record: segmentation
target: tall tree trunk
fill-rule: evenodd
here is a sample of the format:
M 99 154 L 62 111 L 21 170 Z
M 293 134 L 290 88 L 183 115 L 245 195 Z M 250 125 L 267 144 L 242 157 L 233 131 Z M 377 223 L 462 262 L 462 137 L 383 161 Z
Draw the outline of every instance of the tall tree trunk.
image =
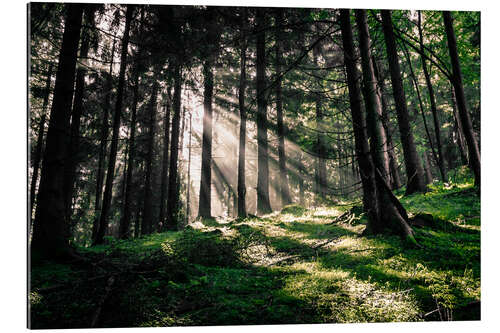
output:
M 458 111 L 464 134 L 467 144 L 469 155 L 469 161 L 475 177 L 475 186 L 480 190 L 481 172 L 480 153 L 478 145 L 474 135 L 470 116 L 467 109 L 467 105 L 463 88 L 462 77 L 458 54 L 456 40 L 456 38 L 453 27 L 453 20 L 450 11 L 443 11 L 443 16 L 451 61 L 453 71 L 452 78 L 452 83 L 454 87 Z
M 422 153 L 423 159 L 423 165 L 427 184 L 432 183 L 433 179 L 432 172 L 431 174 L 431 169 L 430 165 L 427 151 L 424 151 L 423 155 Z
M 138 76 L 136 76 L 133 91 L 132 111 L 130 125 L 130 134 L 128 146 L 128 165 L 125 178 L 125 188 L 126 188 L 124 197 L 122 218 L 120 222 L 119 233 L 119 239 L 126 239 L 130 237 L 131 206 L 132 186 L 132 178 L 135 160 L 136 149 L 135 144 L 135 137 L 137 118 L 138 89 Z
M 257 214 L 266 214 L 272 212 L 269 196 L 269 177 L 268 154 L 267 114 L 267 99 L 265 69 L 266 65 L 265 44 L 265 12 L 258 7 L 256 20 L 257 24 L 256 29 L 257 38 L 256 43 L 256 47 L 257 87 L 257 107 L 258 107 L 256 120 L 257 128 L 258 156 L 257 196 Z
M 102 194 L 104 179 L 104 167 L 107 151 L 109 131 L 109 122 L 108 122 L 112 91 L 112 81 L 114 57 L 116 40 L 113 40 L 109 71 L 107 81 L 106 91 L 103 109 L 104 112 L 100 132 L 100 143 L 98 163 L 96 182 L 95 210 L 92 234 L 92 241 L 94 242 L 97 236 L 101 212 Z
M 423 177 L 423 172 L 419 157 L 417 153 L 410 124 L 406 101 L 401 75 L 401 71 L 398 58 L 392 24 L 391 13 L 387 10 L 382 10 L 383 29 L 388 57 L 392 85 L 397 114 L 399 128 L 403 150 L 406 170 L 408 179 L 407 184 L 406 194 L 410 194 L 416 192 L 426 192 L 426 186 Z
M 237 189 L 238 195 L 238 217 L 247 217 L 246 206 L 246 196 L 245 173 L 245 163 L 246 141 L 246 117 L 245 100 L 246 78 L 246 54 L 247 42 L 245 34 L 246 34 L 247 9 L 243 7 L 240 28 L 240 37 L 241 41 L 240 50 L 240 76 L 238 96 L 240 117 L 239 140 L 238 167 L 238 184 Z
M 423 122 L 428 141 L 430 146 L 433 157 L 437 164 L 439 164 L 439 158 L 434 148 L 432 137 L 430 133 L 429 127 L 426 120 L 424 107 L 420 92 L 420 90 L 417 77 L 416 77 L 411 60 L 410 54 L 405 44 L 403 44 L 403 49 L 410 71 L 410 76 L 414 86 L 417 97 L 419 107 Z M 428 180 L 428 177 L 423 178 Z M 425 182 L 427 185 L 428 183 L 426 180 Z M 424 177 L 425 175 L 425 169 L 424 171 Z
M 318 131 L 315 148 L 317 155 L 316 160 L 317 166 L 315 171 L 316 177 L 315 181 L 316 193 L 323 200 L 326 196 L 327 190 L 326 167 L 326 163 L 325 159 L 326 149 L 324 141 L 324 130 L 325 128 L 323 124 L 324 120 L 322 100 L 321 89 L 322 91 L 322 85 L 319 81 L 316 88 L 315 97 L 316 124 Z M 315 66 L 318 67 L 318 59 L 320 52 L 320 47 L 319 44 L 313 48 L 313 58 Z
M 282 41 L 283 9 L 277 7 L 276 12 L 276 44 L 275 48 L 276 62 L 276 74 L 277 78 L 276 87 L 276 99 L 277 121 L 278 148 L 279 168 L 279 186 L 281 205 L 284 206 L 291 202 L 287 173 L 285 146 L 285 131 L 286 131 L 283 120 L 282 91 L 281 65 L 283 61 L 281 45 Z
M 371 155 L 372 159 L 367 165 L 367 170 L 361 172 L 375 177 L 369 180 L 371 187 L 375 182 L 376 188 L 369 193 L 371 202 L 373 213 L 368 214 L 368 223 L 364 233 L 381 233 L 388 229 L 409 239 L 414 242 L 413 232 L 405 219 L 406 212 L 397 199 L 392 193 L 383 174 L 384 162 L 383 142 L 380 134 L 382 125 L 368 123 L 367 130 L 372 141 L 377 141 L 371 145 L 373 150 Z M 356 17 L 359 33 L 360 46 L 366 101 L 365 105 L 367 113 L 374 113 L 368 117 L 369 122 L 379 119 L 380 102 L 376 91 L 375 78 L 370 52 L 370 39 L 365 10 L 356 10 Z M 349 83 L 355 79 L 354 47 L 352 41 L 352 31 L 350 26 L 349 11 L 345 11 L 341 18 L 342 33 L 350 43 L 344 43 L 346 67 L 351 67 L 348 80 L 350 94 L 352 88 L 353 95 L 359 95 L 353 100 L 360 100 L 360 90 L 357 86 L 357 82 Z M 355 102 L 355 107 L 352 111 L 354 120 L 355 112 L 361 112 L 361 108 L 357 106 L 361 102 Z M 369 145 L 365 141 L 364 147 Z M 368 138 L 364 136 L 364 141 Z
M 192 145 L 192 113 L 190 113 L 189 116 L 189 133 L 188 154 L 187 179 L 187 184 L 186 205 L 186 225 L 188 225 L 190 221 L 191 208 L 190 204 L 191 180 L 191 167 Z
M 104 242 L 104 238 L 108 225 L 108 215 L 111 205 L 112 191 L 114 176 L 114 172 L 118 147 L 118 143 L 121 113 L 122 111 L 125 74 L 127 63 L 127 58 L 130 26 L 134 9 L 134 5 L 127 5 L 125 29 L 122 41 L 122 45 L 120 61 L 120 66 L 119 79 L 117 89 L 116 103 L 114 112 L 113 123 L 113 131 L 105 186 L 103 201 L 98 230 L 94 244 L 101 244 Z
M 122 220 L 121 218 L 119 229 L 119 239 L 126 239 L 132 236 L 131 233 L 130 228 L 132 216 L 132 207 L 133 179 L 135 165 L 136 151 L 136 144 L 137 108 L 139 97 L 139 75 L 142 69 L 141 64 L 142 54 L 142 49 L 140 45 L 135 56 L 133 73 L 132 102 L 131 110 L 130 135 L 128 145 L 129 152 L 128 157 L 128 165 L 126 177 L 126 189 L 123 207 Z M 139 235 L 139 214 L 137 213 L 135 217 L 134 232 L 134 236 L 136 239 Z M 144 8 L 141 8 L 140 21 L 143 22 L 144 14 Z M 143 36 L 143 26 L 142 22 L 139 31 L 139 36 Z
M 370 48 L 370 36 L 366 19 L 366 12 L 363 10 L 355 10 L 357 24 L 359 32 L 359 39 L 363 77 L 363 92 L 367 117 L 366 119 L 370 141 L 370 148 L 375 167 L 379 168 L 387 182 L 390 179 L 389 160 L 387 149 L 387 138 L 381 121 L 382 117 L 382 109 L 381 102 L 377 93 L 376 77 L 375 77 Z
M 80 161 L 79 153 L 81 116 L 83 112 L 83 104 L 85 84 L 85 78 L 87 70 L 85 64 L 77 68 L 75 89 L 71 119 L 71 124 L 67 162 L 65 169 L 65 190 L 66 198 L 65 202 L 66 208 L 66 218 L 69 223 L 71 221 L 72 209 L 72 202 L 74 194 L 74 189 L 77 178 L 77 168 Z M 88 29 L 82 29 L 81 38 L 80 53 L 79 57 L 84 63 L 88 55 L 90 38 Z M 90 24 L 93 22 L 93 13 L 90 8 L 85 10 L 84 16 L 85 18 L 85 23 Z
M 145 192 L 143 204 L 143 218 L 141 228 L 143 235 L 151 234 L 154 230 L 153 221 L 153 207 L 152 203 L 153 191 L 152 184 L 154 139 L 155 133 L 156 114 L 158 90 L 159 90 L 159 84 L 158 80 L 161 72 L 162 64 L 159 65 L 155 65 L 151 95 L 148 108 L 149 113 L 148 130 L 147 136 L 146 157 L 145 162 L 146 166 L 145 181 Z
M 379 69 L 379 65 L 376 60 L 372 54 L 372 61 L 375 77 L 376 75 L 378 86 L 378 92 L 381 103 L 382 109 L 382 115 L 381 119 L 383 128 L 385 132 L 386 142 L 385 148 L 388 153 L 390 175 L 391 189 L 397 189 L 402 186 L 399 173 L 397 158 L 394 147 L 390 126 L 388 105 L 385 96 L 385 88 L 384 79 Z
M 451 92 L 451 101 L 454 119 L 455 120 L 455 124 L 457 139 L 459 150 L 461 156 L 462 164 L 465 165 L 469 165 L 469 160 L 466 147 L 465 146 L 463 131 L 461 122 L 457 110 L 455 94 L 455 93 L 452 87 Z
M 179 194 L 177 185 L 179 141 L 180 129 L 181 105 L 181 71 L 180 60 L 176 58 L 174 68 L 174 84 L 173 107 L 174 114 L 172 121 L 171 149 L 170 156 L 169 179 L 168 186 L 167 206 L 166 219 L 167 217 L 166 226 L 167 230 L 176 230 L 178 226 L 178 208 Z
M 166 197 L 168 181 L 168 167 L 169 157 L 170 123 L 170 116 L 171 102 L 170 89 L 168 89 L 168 99 L 165 104 L 164 129 L 163 155 L 161 178 L 161 187 L 159 215 L 159 221 L 162 225 L 161 230 L 164 231 L 165 229 L 165 209 Z
M 42 107 L 42 112 L 38 130 L 37 138 L 37 142 L 34 153 L 33 160 L 33 172 L 31 181 L 30 192 L 30 218 L 33 213 L 33 207 L 34 209 L 36 194 L 35 196 L 36 191 L 35 191 L 38 179 L 38 175 L 42 156 L 43 146 L 44 131 L 46 120 L 46 112 L 49 100 L 50 94 L 50 89 L 53 67 L 52 61 L 47 71 L 47 75 L 45 88 L 45 92 Z
M 358 162 L 362 184 L 363 192 L 363 200 L 364 210 L 367 214 L 369 220 L 378 221 L 378 210 L 377 195 L 375 179 L 375 174 L 373 162 L 369 149 L 368 138 L 366 131 L 366 123 L 362 108 L 361 94 L 358 77 L 358 72 L 355 60 L 355 55 L 352 30 L 350 20 L 350 11 L 347 9 L 340 9 L 340 22 L 344 54 L 344 63 L 346 72 L 351 112 L 355 142 L 355 154 Z
M 214 79 L 213 74 L 212 61 L 207 59 L 204 64 L 203 70 L 204 78 L 204 98 L 203 131 L 202 142 L 201 169 L 200 192 L 198 215 L 203 218 L 207 218 L 211 217 L 211 187 L 212 153 L 212 104 Z
M 429 99 L 431 107 L 433 118 L 436 141 L 436 144 L 438 152 L 438 165 L 441 177 L 444 183 L 447 179 L 446 172 L 444 164 L 441 139 L 440 126 L 437 111 L 435 96 L 434 91 L 429 73 L 427 67 L 426 60 L 424 56 L 420 56 L 423 70 L 429 95 Z M 419 33 L 420 51 L 423 55 L 425 51 L 424 48 L 423 35 L 421 23 L 421 11 L 418 11 L 418 27 Z
M 31 253 L 53 258 L 64 258 L 73 253 L 69 243 L 69 228 L 65 216 L 64 170 L 66 163 L 70 125 L 70 112 L 72 100 L 79 39 L 82 24 L 83 4 L 65 4 L 67 11 L 62 43 L 60 52 L 52 105 L 46 143 L 46 147 L 43 158 L 40 184 L 37 199 L 37 207 L 35 217 L 33 235 L 31 246 Z

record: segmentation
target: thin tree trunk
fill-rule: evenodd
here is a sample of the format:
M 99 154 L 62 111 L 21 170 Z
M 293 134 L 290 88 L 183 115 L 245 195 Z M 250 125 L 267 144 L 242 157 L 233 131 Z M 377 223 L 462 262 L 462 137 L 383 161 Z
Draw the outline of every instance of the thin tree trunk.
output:
M 451 101 L 456 130 L 459 149 L 463 165 L 469 165 L 469 160 L 466 147 L 465 146 L 463 131 L 461 122 L 457 110 L 455 94 L 455 93 L 452 87 L 451 92 Z
M 171 149 L 170 156 L 169 179 L 168 188 L 167 204 L 166 219 L 167 217 L 166 226 L 167 230 L 176 230 L 178 226 L 178 206 L 179 196 L 177 184 L 179 143 L 181 108 L 181 68 L 179 63 L 179 59 L 176 58 L 174 68 L 174 84 L 173 107 L 174 114 L 172 121 Z
M 45 93 L 43 101 L 41 119 L 40 119 L 37 137 L 37 142 L 33 158 L 33 172 L 31 181 L 30 192 L 30 217 L 33 213 L 33 209 L 35 204 L 36 192 L 35 190 L 37 185 L 38 177 L 43 150 L 43 145 L 44 131 L 46 120 L 47 113 L 46 112 L 48 106 L 50 94 L 50 89 L 53 67 L 52 61 L 47 71 L 47 76 L 45 88 Z
M 425 112 L 421 96 L 417 78 L 414 71 L 413 72 L 413 67 L 411 62 L 411 58 L 407 48 L 405 44 L 403 44 L 403 48 L 404 52 L 410 71 L 410 76 L 414 86 L 418 101 L 420 112 L 422 117 L 425 130 L 429 144 L 430 145 L 432 154 L 437 164 L 439 164 L 439 158 L 434 148 L 434 146 L 427 121 L 425 116 Z M 425 183 L 428 184 L 427 180 Z
M 203 70 L 204 78 L 204 100 L 203 127 L 201 165 L 200 193 L 198 214 L 200 217 L 207 218 L 211 217 L 211 183 L 212 149 L 212 109 L 213 87 L 214 81 L 212 63 L 211 61 L 207 59 L 204 64 Z
M 120 220 L 119 235 L 119 239 L 128 239 L 131 235 L 130 227 L 132 216 L 132 193 L 134 193 L 133 188 L 133 176 L 136 160 L 136 143 L 137 107 L 139 99 L 139 75 L 141 71 L 142 48 L 139 47 L 135 56 L 133 74 L 132 103 L 131 110 L 130 135 L 128 145 L 129 152 L 128 157 L 128 165 L 126 177 L 126 188 L 125 197 L 123 205 L 123 212 L 121 222 Z M 136 239 L 139 235 L 139 214 L 137 213 L 135 217 L 134 232 L 134 236 Z M 143 22 L 144 13 L 144 9 L 141 10 L 140 22 Z M 143 33 L 143 26 L 141 23 L 139 34 L 141 37 Z
M 467 144 L 469 155 L 469 161 L 475 177 L 475 185 L 479 191 L 480 187 L 481 173 L 480 153 L 478 145 L 474 135 L 470 116 L 467 109 L 467 105 L 463 88 L 462 77 L 458 54 L 456 40 L 456 38 L 453 27 L 453 20 L 450 11 L 443 11 L 443 16 L 451 61 L 453 71 L 452 78 L 452 82 L 454 87 L 458 111 Z
M 107 173 L 105 188 L 98 230 L 94 244 L 101 244 L 104 242 L 104 238 L 108 225 L 108 214 L 111 205 L 112 191 L 114 176 L 114 172 L 118 147 L 118 142 L 120 123 L 123 101 L 125 74 L 127 63 L 127 54 L 129 38 L 129 31 L 134 9 L 134 5 L 127 5 L 125 28 L 122 43 L 119 78 L 117 90 L 116 102 L 113 120 L 113 131 Z
M 92 234 L 92 240 L 95 241 L 97 234 L 101 212 L 102 194 L 104 179 L 104 167 L 107 151 L 109 128 L 109 124 L 108 120 L 111 101 L 112 87 L 112 80 L 114 57 L 116 40 L 113 40 L 113 45 L 111 53 L 110 67 L 107 79 L 107 83 L 105 99 L 103 109 L 104 111 L 100 135 L 100 143 L 98 164 L 96 182 L 95 210 Z
M 272 212 L 269 196 L 269 177 L 268 154 L 267 114 L 267 99 L 265 69 L 266 64 L 265 45 L 265 13 L 260 7 L 257 11 L 257 15 L 256 19 L 257 23 L 256 57 L 257 75 L 257 104 L 258 108 L 256 121 L 257 125 L 258 157 L 257 195 L 257 214 L 266 214 Z
M 325 199 L 327 190 L 326 169 L 326 163 L 325 158 L 326 150 L 324 140 L 324 124 L 323 126 L 324 118 L 323 112 L 322 97 L 320 91 L 322 89 L 322 85 L 318 82 L 316 89 L 315 97 L 316 124 L 318 131 L 315 150 L 317 154 L 316 161 L 317 164 L 315 172 L 316 172 L 315 183 L 316 188 L 315 192 L 320 198 Z M 318 59 L 320 52 L 319 45 L 313 48 L 313 57 L 314 63 L 317 68 L 318 65 Z
M 164 128 L 163 156 L 161 178 L 161 189 L 160 200 L 159 217 L 159 221 L 162 225 L 161 230 L 164 231 L 165 229 L 165 207 L 167 190 L 168 180 L 168 164 L 169 160 L 170 120 L 171 107 L 170 92 L 169 88 L 168 99 L 165 105 Z
M 245 36 L 245 32 L 247 17 L 247 8 L 242 8 L 242 15 L 240 27 L 240 36 L 241 40 L 240 53 L 240 76 L 238 96 L 240 117 L 239 140 L 238 167 L 238 184 L 237 188 L 238 194 L 238 217 L 243 218 L 247 216 L 246 207 L 246 196 L 245 173 L 245 163 L 246 141 L 246 117 L 245 100 L 246 78 L 246 55 L 247 41 Z
M 37 206 L 35 217 L 33 235 L 31 246 L 31 253 L 54 258 L 61 258 L 68 257 L 72 252 L 69 242 L 69 230 L 65 212 L 64 173 L 66 162 L 70 124 L 70 113 L 75 75 L 79 38 L 82 24 L 83 4 L 65 4 L 67 11 L 62 43 L 60 52 L 52 105 L 46 143 L 46 147 L 43 158 L 40 184 L 37 199 Z
M 192 115 L 190 112 L 189 117 L 189 122 L 190 120 L 189 130 L 188 157 L 187 178 L 187 185 L 186 204 L 186 225 L 188 225 L 190 221 L 190 201 L 191 179 L 191 168 L 192 136 Z
M 144 208 L 143 217 L 141 228 L 143 236 L 144 235 L 150 234 L 155 231 L 153 223 L 153 207 L 152 203 L 153 191 L 152 185 L 153 161 L 153 155 L 154 143 L 157 103 L 157 99 L 159 87 L 158 77 L 159 77 L 161 71 L 162 65 L 159 65 L 155 65 L 151 95 L 148 108 L 149 110 L 149 117 L 147 138 L 146 155 L 145 192 L 143 204 Z
M 382 116 L 381 118 L 383 127 L 385 132 L 386 142 L 385 148 L 388 153 L 391 187 L 391 189 L 397 189 L 402 186 L 400 178 L 397 159 L 392 138 L 392 134 L 390 128 L 389 114 L 387 102 L 385 96 L 385 88 L 384 79 L 379 69 L 379 65 L 372 54 L 372 62 L 375 76 L 376 76 L 378 84 L 378 92 L 381 103 L 382 109 Z
M 282 38 L 283 13 L 283 9 L 277 7 L 276 12 L 276 45 L 275 49 L 276 61 L 276 74 L 277 78 L 276 89 L 276 99 L 277 121 L 278 148 L 279 168 L 279 180 L 280 178 L 279 186 L 281 205 L 284 206 L 291 202 L 289 188 L 286 163 L 285 142 L 285 131 L 286 131 L 283 120 L 282 89 L 281 66 L 283 61 L 281 48 Z
M 430 76 L 428 71 L 425 57 L 420 56 L 423 70 L 429 95 L 429 99 L 431 107 L 433 118 L 435 134 L 437 150 L 438 150 L 438 165 L 441 177 L 444 183 L 447 179 L 446 172 L 444 164 L 441 139 L 440 126 L 437 111 L 435 95 Z M 425 51 L 424 48 L 423 35 L 421 23 L 421 11 L 418 11 L 418 26 L 419 34 L 420 50 L 423 55 Z
M 408 179 L 407 184 L 406 194 L 410 194 L 416 192 L 425 192 L 426 188 L 423 176 L 423 172 L 419 157 L 417 153 L 413 135 L 409 121 L 409 117 L 403 85 L 401 77 L 401 71 L 398 58 L 392 24 L 391 13 L 387 10 L 382 10 L 383 29 L 388 57 L 390 71 L 393 91 L 397 114 L 398 122 L 403 150 L 406 169 Z

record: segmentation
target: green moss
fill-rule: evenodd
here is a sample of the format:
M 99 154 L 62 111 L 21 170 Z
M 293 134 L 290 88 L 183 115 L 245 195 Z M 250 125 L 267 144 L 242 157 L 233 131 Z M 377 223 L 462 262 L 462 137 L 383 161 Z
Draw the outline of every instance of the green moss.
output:
M 185 231 L 163 233 L 126 241 L 109 239 L 106 245 L 79 249 L 81 253 L 94 261 L 104 262 L 91 270 L 84 267 L 48 263 L 33 268 L 30 301 L 34 328 L 66 327 L 86 327 L 106 284 L 106 279 L 79 283 L 55 292 L 45 292 L 43 288 L 127 269 L 136 273 L 117 275 L 114 290 L 102 315 L 101 327 L 301 323 L 374 322 L 437 320 L 455 318 L 479 319 L 479 311 L 471 311 L 469 305 L 480 300 L 480 202 L 468 179 L 465 183 L 433 184 L 429 192 L 400 198 L 411 216 L 420 213 L 431 214 L 436 222 L 432 227 L 414 228 L 414 239 L 420 246 L 415 246 L 412 239 L 406 240 L 394 235 L 361 236 L 366 225 L 336 222 L 335 218 L 354 205 L 329 206 L 307 209 L 296 205 L 288 206 L 280 213 L 269 214 L 264 218 L 252 217 L 240 220 L 196 223 Z M 425 313 L 435 310 L 438 305 L 440 310 L 424 317 Z

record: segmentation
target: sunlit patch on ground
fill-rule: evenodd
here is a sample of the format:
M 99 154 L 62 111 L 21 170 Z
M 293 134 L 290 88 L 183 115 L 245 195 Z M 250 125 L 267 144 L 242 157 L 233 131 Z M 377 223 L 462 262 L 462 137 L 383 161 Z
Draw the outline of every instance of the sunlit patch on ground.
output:
M 341 323 L 479 319 L 478 305 L 480 301 L 480 204 L 469 186 L 446 189 L 435 187 L 430 193 L 408 196 L 401 199 L 410 214 L 425 213 L 432 214 L 450 223 L 434 228 L 415 228 L 416 238 L 423 248 L 407 248 L 399 237 L 388 235 L 365 237 L 361 235 L 365 227 L 364 220 L 358 216 L 353 224 L 335 220 L 350 206 L 306 209 L 297 205 L 288 206 L 283 212 L 237 220 L 223 219 L 196 220 L 184 231 L 160 233 L 128 241 L 109 239 L 107 244 L 81 250 L 87 254 L 106 259 L 105 263 L 96 267 L 98 274 L 107 274 L 107 269 L 133 269 L 138 271 L 121 282 L 127 288 L 113 299 L 121 317 L 112 311 L 106 315 L 107 326 L 116 326 L 117 320 L 126 321 L 128 326 L 155 326 L 300 323 Z M 78 314 L 81 309 L 91 309 L 105 286 L 105 279 L 89 285 L 77 285 L 83 298 L 79 305 L 68 301 L 71 288 L 61 293 L 47 293 L 44 288 L 83 279 L 80 268 L 51 264 L 36 269 L 32 275 L 34 288 L 29 298 L 37 321 L 50 323 L 57 311 L 63 311 L 59 319 Z

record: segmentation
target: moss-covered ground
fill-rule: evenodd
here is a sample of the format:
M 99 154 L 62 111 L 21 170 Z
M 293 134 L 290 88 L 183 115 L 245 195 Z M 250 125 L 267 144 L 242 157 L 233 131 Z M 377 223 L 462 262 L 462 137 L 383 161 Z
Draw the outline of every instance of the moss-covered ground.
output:
M 348 219 L 337 219 L 351 207 L 349 203 L 307 209 L 294 205 L 286 207 L 281 212 L 242 220 L 198 221 L 183 231 L 156 234 L 129 241 L 108 240 L 105 246 L 79 249 L 89 262 L 62 265 L 47 262 L 32 268 L 30 302 L 32 328 L 77 327 L 90 327 L 93 322 L 98 327 L 262 324 L 293 323 L 333 323 L 456 320 L 480 320 L 480 200 L 467 181 L 452 185 L 434 184 L 428 193 L 399 198 L 411 216 L 418 213 L 429 213 L 444 223 L 431 227 L 415 228 L 416 238 L 421 248 L 412 247 L 396 236 L 361 236 L 366 224 L 360 212 Z

